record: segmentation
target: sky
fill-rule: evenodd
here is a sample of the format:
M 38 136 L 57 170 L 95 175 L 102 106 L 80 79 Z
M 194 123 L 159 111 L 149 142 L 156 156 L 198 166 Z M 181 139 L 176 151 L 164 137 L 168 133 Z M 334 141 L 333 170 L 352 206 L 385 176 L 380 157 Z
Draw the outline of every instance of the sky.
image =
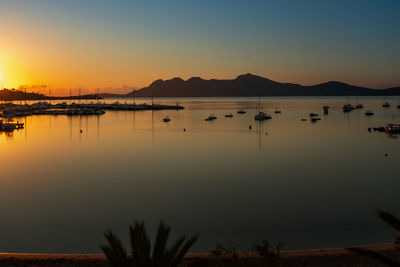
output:
M 278 81 L 309 85 L 334 80 L 367 87 L 382 88 L 400 85 L 400 0 L 274 0 L 249 0 L 245 1 L 231 0 L 151 0 L 117 0 L 113 1 L 97 0 L 70 0 L 66 1 L 50 0 L 0 0 L 0 86 L 9 88 L 24 85 L 46 85 L 53 89 L 54 94 L 65 94 L 70 89 L 82 88 L 89 93 L 99 90 L 116 92 L 147 86 L 154 80 L 178 77 L 185 79 L 195 76 L 205 78 L 230 79 L 245 73 L 252 73 Z

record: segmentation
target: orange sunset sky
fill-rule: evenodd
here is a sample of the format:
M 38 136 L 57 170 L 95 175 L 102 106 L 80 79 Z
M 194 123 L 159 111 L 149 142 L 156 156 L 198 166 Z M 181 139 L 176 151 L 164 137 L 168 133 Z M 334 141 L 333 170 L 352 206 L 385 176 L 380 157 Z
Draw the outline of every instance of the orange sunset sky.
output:
M 86 93 L 95 92 L 97 87 L 102 91 L 120 92 L 149 85 L 153 80 L 180 77 L 186 79 L 196 75 L 205 78 L 233 78 L 240 74 L 251 72 L 277 81 L 298 83 L 307 85 L 332 80 L 338 80 L 357 85 L 380 88 L 400 85 L 400 58 L 398 50 L 400 39 L 398 32 L 400 6 L 397 1 L 363 1 L 362 5 L 357 1 L 310 1 L 305 4 L 294 1 L 289 4 L 264 1 L 175 1 L 120 1 L 116 4 L 106 1 L 17 1 L 5 0 L 0 3 L 0 87 L 17 88 L 22 85 L 46 85 L 54 89 L 54 94 L 66 94 L 71 89 L 84 88 Z

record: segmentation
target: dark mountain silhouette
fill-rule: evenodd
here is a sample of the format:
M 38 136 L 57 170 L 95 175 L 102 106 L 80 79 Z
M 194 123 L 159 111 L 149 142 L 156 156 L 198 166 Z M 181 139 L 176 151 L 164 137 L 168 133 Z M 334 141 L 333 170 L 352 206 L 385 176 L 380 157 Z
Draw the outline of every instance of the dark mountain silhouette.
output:
M 157 97 L 225 97 L 266 96 L 338 96 L 357 95 L 361 96 L 374 95 L 400 95 L 400 87 L 385 89 L 374 89 L 355 86 L 340 82 L 332 81 L 320 84 L 309 86 L 303 86 L 298 84 L 288 83 L 281 83 L 262 77 L 248 73 L 249 74 L 240 75 L 234 79 L 230 80 L 220 80 L 214 79 L 206 80 L 199 77 L 193 77 L 185 81 L 180 78 L 175 78 L 168 80 L 156 80 L 149 86 L 136 91 L 135 94 L 138 97 L 148 97 L 152 96 Z M 133 97 L 133 91 L 121 96 L 129 97 Z

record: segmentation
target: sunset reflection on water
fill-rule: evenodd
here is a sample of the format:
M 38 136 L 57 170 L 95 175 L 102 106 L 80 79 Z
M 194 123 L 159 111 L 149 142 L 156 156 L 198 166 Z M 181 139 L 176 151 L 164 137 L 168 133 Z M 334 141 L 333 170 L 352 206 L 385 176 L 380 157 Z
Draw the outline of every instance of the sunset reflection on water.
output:
M 387 110 L 381 107 L 382 99 L 370 97 L 360 98 L 366 108 L 346 114 L 340 110 L 347 98 L 262 98 L 263 109 L 272 115 L 272 120 L 261 122 L 253 121 L 258 98 L 196 99 L 155 100 L 159 103 L 181 103 L 185 110 L 147 111 L 109 111 L 99 116 L 34 116 L 15 119 L 25 123 L 25 129 L 9 133 L 0 133 L 1 163 L 0 196 L 0 212 L 5 215 L 0 223 L 0 249 L 4 251 L 27 252 L 98 252 L 104 230 L 111 228 L 122 235 L 135 219 L 144 219 L 151 230 L 162 218 L 181 232 L 201 232 L 195 251 L 209 251 L 218 242 L 246 247 L 261 237 L 273 241 L 284 240 L 290 249 L 318 248 L 387 241 L 392 234 L 375 219 L 373 210 L 378 207 L 398 214 L 400 197 L 392 192 L 400 183 L 398 179 L 399 139 L 390 138 L 384 133 L 368 132 L 367 128 L 400 122 L 400 111 L 393 106 Z M 308 112 L 320 113 L 321 121 L 310 123 Z M 331 105 L 330 115 L 322 116 L 322 105 Z M 209 123 L 203 120 L 212 112 L 219 118 Z M 370 118 L 364 115 L 366 109 L 372 109 L 376 114 Z M 172 122 L 164 123 L 162 118 L 169 115 Z M 235 112 L 242 108 L 248 113 L 240 115 Z M 226 113 L 234 113 L 234 118 L 224 118 Z M 273 113 L 277 107 L 283 114 Z M 398 97 L 391 101 L 397 104 Z

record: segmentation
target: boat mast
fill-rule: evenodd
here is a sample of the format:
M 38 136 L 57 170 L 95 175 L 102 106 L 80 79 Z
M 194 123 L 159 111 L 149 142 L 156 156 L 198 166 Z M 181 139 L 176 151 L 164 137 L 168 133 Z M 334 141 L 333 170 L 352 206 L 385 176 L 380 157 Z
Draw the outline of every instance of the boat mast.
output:
M 258 98 L 257 109 L 257 113 L 258 115 L 261 110 L 261 90 L 262 89 L 258 88 Z
M 154 89 L 153 83 L 151 86 L 151 93 L 152 107 L 154 103 L 153 101 Z

